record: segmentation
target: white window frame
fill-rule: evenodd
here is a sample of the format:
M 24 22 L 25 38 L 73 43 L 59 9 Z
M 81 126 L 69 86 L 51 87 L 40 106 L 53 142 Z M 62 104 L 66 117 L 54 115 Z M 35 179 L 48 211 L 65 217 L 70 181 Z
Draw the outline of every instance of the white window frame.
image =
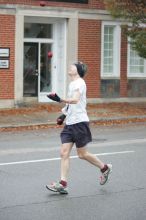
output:
M 138 73 L 130 73 L 130 55 L 131 47 L 129 42 L 128 44 L 128 53 L 127 60 L 128 58 L 127 63 L 127 77 L 130 78 L 146 78 L 146 59 L 144 59 L 144 72 L 142 73 L 136 72 Z M 130 41 L 130 38 L 127 40 Z
M 101 39 L 101 78 L 120 78 L 120 61 L 121 45 L 121 30 L 120 23 L 118 22 L 107 22 L 102 22 L 101 32 L 102 30 Z M 114 35 L 113 52 L 114 52 L 113 59 L 113 72 L 111 73 L 104 73 L 104 55 L 104 28 L 105 26 L 109 26 L 114 27 Z

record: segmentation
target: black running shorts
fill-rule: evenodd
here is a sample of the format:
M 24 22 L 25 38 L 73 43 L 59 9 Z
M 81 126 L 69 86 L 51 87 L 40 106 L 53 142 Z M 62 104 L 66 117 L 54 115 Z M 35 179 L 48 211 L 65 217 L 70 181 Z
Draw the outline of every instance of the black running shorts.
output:
M 79 122 L 81 123 L 77 123 L 72 125 L 65 125 L 60 135 L 62 144 L 67 143 L 75 143 L 77 148 L 84 147 L 88 143 L 92 141 L 92 137 L 91 132 L 89 126 L 89 122 Z

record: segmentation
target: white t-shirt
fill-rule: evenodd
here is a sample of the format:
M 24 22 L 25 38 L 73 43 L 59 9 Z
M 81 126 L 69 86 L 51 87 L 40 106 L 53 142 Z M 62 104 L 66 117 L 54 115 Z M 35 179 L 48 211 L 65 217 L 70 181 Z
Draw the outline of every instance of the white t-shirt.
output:
M 86 86 L 85 81 L 81 78 L 76 79 L 78 80 L 73 81 L 69 84 L 68 97 L 68 98 L 72 98 L 74 94 L 75 91 L 79 91 L 80 93 L 80 99 L 77 104 L 69 104 L 68 111 L 67 109 L 66 124 L 68 125 L 75 124 L 81 122 L 88 122 L 89 120 L 88 115 L 87 117 L 86 104 Z

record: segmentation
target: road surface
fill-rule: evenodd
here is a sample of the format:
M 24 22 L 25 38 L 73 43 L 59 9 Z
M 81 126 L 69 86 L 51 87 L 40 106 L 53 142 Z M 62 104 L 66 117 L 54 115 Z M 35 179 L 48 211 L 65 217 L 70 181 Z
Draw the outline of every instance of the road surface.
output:
M 60 171 L 60 160 L 59 156 L 60 142 L 59 134 L 61 129 L 51 129 L 32 131 L 14 132 L 0 133 L 0 220 L 91 220 L 146 220 L 146 124 L 140 125 L 128 125 L 108 127 L 104 127 L 92 126 L 93 142 L 88 147 L 90 151 L 98 156 L 105 162 L 109 162 L 113 164 L 113 172 L 109 182 L 104 186 L 99 186 L 99 178 L 100 174 L 99 170 L 86 162 L 77 158 L 75 147 L 71 154 L 71 159 L 69 181 L 69 195 L 61 195 L 48 191 L 45 187 L 46 184 L 59 179 Z

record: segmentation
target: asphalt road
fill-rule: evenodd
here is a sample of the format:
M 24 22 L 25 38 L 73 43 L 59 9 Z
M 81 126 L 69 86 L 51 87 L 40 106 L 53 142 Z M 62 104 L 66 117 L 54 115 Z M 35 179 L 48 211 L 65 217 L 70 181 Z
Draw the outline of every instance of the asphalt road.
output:
M 99 178 L 100 174 L 99 170 L 86 162 L 77 158 L 75 148 L 73 150 L 71 156 L 71 163 L 69 179 L 69 195 L 61 195 L 48 191 L 45 187 L 46 184 L 59 179 L 60 169 L 60 162 L 59 155 L 60 141 L 59 137 L 60 129 L 54 129 L 31 131 L 0 133 L 0 220 L 91 220 L 146 220 L 146 124 L 142 125 L 128 125 L 108 127 L 92 127 L 93 141 L 88 147 L 91 152 L 98 155 L 104 162 L 111 162 L 113 165 L 113 172 L 109 182 L 104 186 L 99 186 Z

